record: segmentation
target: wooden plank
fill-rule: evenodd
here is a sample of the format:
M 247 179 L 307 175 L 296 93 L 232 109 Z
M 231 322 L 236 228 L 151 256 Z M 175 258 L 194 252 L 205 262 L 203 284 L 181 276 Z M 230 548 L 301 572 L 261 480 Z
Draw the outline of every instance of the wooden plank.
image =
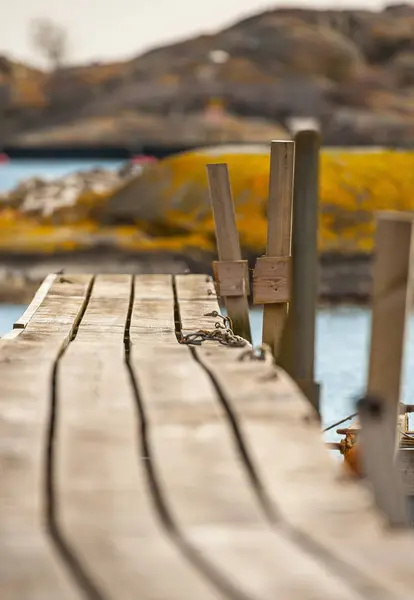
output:
M 56 274 L 49 274 L 45 279 L 37 291 L 32 301 L 21 317 L 14 323 L 13 328 L 16 329 L 21 329 L 25 328 L 27 324 L 41 304 L 48 293 L 52 285 L 56 278 Z
M 413 237 L 413 214 L 405 215 L 397 213 L 383 213 L 378 216 L 376 234 L 376 253 L 373 282 L 373 314 L 368 385 L 368 394 L 381 396 L 386 400 L 389 410 L 388 427 L 391 437 L 391 446 L 395 446 L 396 425 L 399 412 L 400 389 L 407 316 L 409 311 L 412 292 L 410 270 L 414 250 Z
M 250 292 L 249 271 L 248 260 L 237 260 L 235 261 L 213 261 L 213 268 L 219 295 L 222 297 L 233 297 L 248 296 Z
M 409 496 L 414 496 L 414 448 L 413 447 L 409 448 L 405 448 L 400 450 L 398 454 L 397 461 L 397 465 L 401 474 L 404 487 L 405 494 Z
M 2 340 L 10 340 L 14 339 L 20 334 L 22 330 L 21 328 L 16 328 L 18 329 L 13 329 L 2 336 L 1 335 L 0 342 L 0 344 Z
M 220 311 L 217 298 L 212 281 L 203 275 L 183 275 L 175 278 L 175 283 L 178 295 L 180 299 L 180 306 L 185 306 L 185 310 L 182 311 L 181 318 L 181 329 L 182 333 L 186 334 L 194 332 L 200 329 L 214 330 L 216 322 L 221 321 L 216 317 L 210 315 L 214 311 Z
M 146 432 L 150 453 L 148 460 L 155 470 L 157 486 L 175 534 L 189 550 L 193 558 L 198 557 L 197 567 L 207 575 L 216 589 L 216 595 L 224 593 L 229 598 L 273 598 L 277 597 L 302 599 L 319 598 L 355 598 L 359 596 L 349 589 L 346 583 L 327 572 L 315 558 L 300 550 L 292 540 L 270 528 L 259 507 L 250 481 L 247 477 L 231 435 L 228 419 L 208 376 L 194 359 L 188 347 L 177 344 L 172 326 L 165 332 L 165 312 L 161 317 L 159 331 L 154 320 L 149 331 L 135 330 L 131 350 L 131 362 L 139 391 L 139 399 L 145 416 Z M 159 300 L 166 312 L 168 302 L 170 318 L 174 315 L 173 299 L 168 292 L 168 279 L 163 278 L 164 290 L 160 292 L 160 279 L 158 283 Z M 135 307 L 141 315 L 144 301 L 136 296 Z M 159 338 L 159 333 L 169 338 L 169 345 Z M 205 279 L 198 277 L 196 282 L 205 287 Z M 177 278 L 179 295 L 181 278 Z M 147 343 L 148 338 L 152 338 L 152 344 Z M 140 286 L 136 278 L 136 290 Z
M 50 403 L 52 376 L 55 361 L 61 349 L 69 342 L 77 319 L 80 315 L 87 295 L 77 298 L 77 312 L 72 299 L 62 298 L 62 310 L 69 304 L 73 320 L 64 327 L 57 324 L 55 330 L 51 327 L 48 333 L 37 334 L 36 311 L 27 322 L 24 330 L 16 339 L 4 341 L 0 344 L 0 471 L 1 475 L 0 498 L 0 581 L 1 597 L 7 600 L 37 599 L 48 600 L 64 599 L 71 600 L 80 599 L 81 595 L 52 544 L 46 531 L 45 514 L 47 499 L 45 495 L 45 456 L 51 408 Z
M 206 166 L 209 184 L 210 199 L 213 211 L 218 255 L 220 261 L 238 261 L 242 259 L 233 201 L 227 164 L 211 164 Z M 251 341 L 249 310 L 246 287 L 241 286 L 241 293 L 224 296 L 222 288 L 220 293 L 224 298 L 225 305 L 229 316 L 232 320 L 235 333 Z M 248 283 L 248 267 L 246 262 L 247 281 Z
M 288 315 L 282 338 L 278 363 L 283 367 L 300 387 L 307 398 L 319 413 L 319 386 L 314 379 L 315 334 L 318 287 L 318 249 L 317 245 L 319 204 L 319 161 L 320 137 L 317 131 L 308 130 L 298 132 L 295 137 L 295 158 L 293 212 L 292 217 L 292 252 L 291 295 Z
M 396 436 L 398 415 L 400 411 L 400 393 L 407 317 L 412 303 L 412 271 L 414 246 L 413 241 L 413 216 L 396 213 L 381 213 L 377 219 L 375 238 L 375 257 L 373 273 L 372 318 L 367 397 L 361 401 L 360 410 L 361 431 L 359 436 L 361 443 L 364 470 L 372 485 L 377 504 L 385 513 L 391 524 L 401 525 L 407 522 L 407 508 L 400 475 L 395 466 L 395 456 L 398 440 Z
M 55 440 L 56 488 L 59 507 L 59 521 L 62 533 L 80 562 L 89 585 L 101 597 L 128 600 L 139 598 L 151 600 L 182 600 L 189 599 L 212 600 L 216 597 L 202 577 L 194 571 L 162 528 L 147 479 L 145 465 L 146 458 L 137 446 L 139 425 L 136 413 L 135 399 L 125 362 L 123 329 L 118 323 L 127 321 L 131 279 L 128 275 L 117 280 L 116 291 L 106 277 L 98 276 L 86 311 L 76 337 L 60 362 L 58 384 L 58 421 Z M 110 344 L 99 335 L 100 328 L 112 323 L 113 317 L 116 322 Z M 86 330 L 96 335 L 96 345 L 82 335 Z M 108 314 L 108 302 L 117 299 Z M 138 295 L 145 290 L 138 286 Z
M 141 345 L 145 341 L 150 344 L 154 343 L 154 336 L 156 336 L 156 340 L 165 344 L 171 343 L 176 346 L 175 327 L 174 300 L 173 279 L 171 275 L 141 275 L 135 277 L 134 301 L 132 309 L 130 327 L 129 331 L 132 344 L 136 342 L 136 336 L 140 334 L 140 341 Z M 209 289 L 214 289 L 214 285 L 210 283 Z M 142 334 L 152 334 L 147 336 Z
M 272 304 L 287 305 L 290 299 L 291 277 L 291 256 L 285 256 L 277 257 L 265 256 L 257 259 L 254 271 L 254 303 L 267 305 Z
M 332 571 L 343 575 L 351 586 L 366 598 L 402 598 L 410 595 L 414 585 L 413 556 L 413 532 L 390 532 L 375 510 L 371 494 L 362 485 L 339 475 L 336 464 L 324 448 L 318 422 L 312 409 L 292 382 L 281 369 L 275 369 L 271 361 L 237 360 L 244 351 L 208 343 L 195 349 L 198 358 L 214 379 L 227 401 L 272 508 L 280 518 L 279 522 L 269 519 L 277 529 L 280 522 L 294 539 L 298 539 Z M 200 303 L 200 282 L 194 277 L 177 277 L 177 290 L 183 322 L 188 320 L 182 313 L 191 305 L 191 285 Z M 185 288 L 186 302 L 180 302 L 180 291 Z M 192 311 L 191 324 L 196 319 Z
M 295 145 L 294 141 L 271 141 L 269 194 L 268 211 L 268 225 L 266 257 L 286 257 L 291 255 L 291 228 Z M 280 342 L 287 314 L 287 303 L 264 305 L 263 322 L 263 341 L 272 348 L 274 356 L 278 356 Z
M 63 306 L 61 302 L 62 296 L 67 296 L 75 300 L 80 297 L 84 297 L 86 286 L 88 285 L 89 275 L 72 275 L 70 278 L 57 275 L 53 273 L 47 276 L 37 291 L 32 301 L 24 313 L 13 325 L 14 329 L 25 329 L 33 316 L 45 318 L 45 314 L 49 314 L 50 318 L 54 315 L 58 318 Z

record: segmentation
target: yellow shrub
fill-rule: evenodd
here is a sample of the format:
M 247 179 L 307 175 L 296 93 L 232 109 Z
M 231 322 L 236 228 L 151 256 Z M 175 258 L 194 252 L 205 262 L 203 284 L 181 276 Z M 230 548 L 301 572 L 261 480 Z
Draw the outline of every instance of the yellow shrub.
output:
M 228 164 L 241 243 L 245 250 L 260 253 L 264 251 L 267 227 L 266 217 L 269 171 L 269 157 L 266 150 L 248 153 L 236 149 L 227 151 L 199 151 L 185 153 L 167 158 L 149 169 L 141 176 L 113 195 L 107 205 L 112 216 L 116 216 L 119 212 L 133 220 L 144 230 L 158 238 L 167 235 L 197 234 L 205 237 L 204 248 L 208 245 L 214 246 L 214 227 L 208 195 L 206 164 L 212 162 L 224 162 Z M 324 150 L 321 154 L 320 189 L 319 246 L 321 252 L 334 251 L 349 253 L 356 252 L 371 252 L 373 243 L 374 215 L 377 210 L 414 210 L 414 153 L 390 151 L 366 152 Z
M 245 252 L 261 254 L 265 249 L 267 226 L 266 216 L 269 172 L 269 157 L 265 147 L 249 153 L 230 148 L 225 151 L 195 151 L 172 156 L 146 169 L 144 173 L 111 195 L 88 193 L 79 198 L 78 205 L 59 217 L 62 225 L 53 225 L 53 218 L 37 224 L 10 209 L 0 210 L 1 248 L 49 251 L 51 247 L 58 249 L 79 249 L 93 243 L 94 236 L 104 234 L 117 246 L 134 250 L 161 250 L 182 251 L 193 248 L 207 251 L 215 249 L 214 226 L 208 194 L 206 163 L 227 162 L 229 169 L 241 243 Z M 323 150 L 321 154 L 320 186 L 319 251 L 348 253 L 373 251 L 374 213 L 380 210 L 414 210 L 414 152 L 381 151 L 375 152 L 335 151 Z M 128 217 L 130 225 L 116 226 L 116 214 Z M 115 219 L 113 227 L 100 225 L 109 216 Z
M 336 250 L 341 252 L 358 251 L 369 252 L 373 248 L 374 212 L 384 210 L 409 211 L 414 210 L 414 152 L 385 151 L 369 153 L 355 153 L 349 152 L 333 153 L 323 152 L 321 158 L 320 195 L 320 251 Z

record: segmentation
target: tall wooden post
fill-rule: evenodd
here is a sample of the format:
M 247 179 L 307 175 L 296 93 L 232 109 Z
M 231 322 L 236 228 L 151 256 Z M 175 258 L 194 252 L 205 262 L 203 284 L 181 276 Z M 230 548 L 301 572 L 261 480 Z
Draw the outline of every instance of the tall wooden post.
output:
M 318 216 L 319 194 L 319 161 L 320 137 L 316 130 L 299 131 L 295 137 L 295 157 L 292 232 L 292 258 L 291 295 L 287 320 L 283 333 L 278 362 L 296 381 L 310 401 L 319 413 L 319 386 L 314 380 L 315 348 L 315 333 L 318 287 Z
M 242 260 L 239 240 L 227 164 L 207 164 L 207 170 L 211 202 L 214 216 L 216 239 L 219 261 L 214 264 L 215 276 L 218 283 L 218 292 L 224 299 L 227 312 L 232 321 L 234 332 L 251 342 L 251 337 L 248 300 L 249 286 L 248 263 Z
M 268 227 L 266 256 L 258 259 L 256 265 L 254 273 L 254 304 L 264 304 L 263 329 L 263 342 L 271 347 L 276 359 L 278 355 L 280 341 L 287 314 L 290 291 L 290 264 L 291 242 L 292 206 L 295 145 L 293 140 L 271 141 L 269 196 L 267 218 L 268 216 Z
M 378 506 L 384 511 L 392 525 L 401 525 L 407 523 L 407 509 L 400 475 L 396 467 L 397 430 L 406 322 L 412 298 L 411 270 L 413 250 L 413 214 L 396 213 L 381 213 L 378 218 L 375 239 L 375 259 L 373 273 L 372 321 L 367 398 L 360 403 L 360 413 L 361 429 L 360 436 L 365 473 L 371 482 Z

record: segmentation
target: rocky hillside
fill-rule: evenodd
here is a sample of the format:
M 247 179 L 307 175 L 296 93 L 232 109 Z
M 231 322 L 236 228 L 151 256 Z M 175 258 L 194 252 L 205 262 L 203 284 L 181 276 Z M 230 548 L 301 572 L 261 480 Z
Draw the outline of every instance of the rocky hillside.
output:
M 286 134 L 292 117 L 315 117 L 320 120 L 324 143 L 345 145 L 372 144 L 410 145 L 414 139 L 414 5 L 387 7 L 383 12 L 285 9 L 270 10 L 239 22 L 225 30 L 156 49 L 125 63 L 99 64 L 63 69 L 51 75 L 13 63 L 4 57 L 0 59 L 0 143 L 101 142 L 171 141 L 196 142 L 208 140 L 240 140 L 263 141 Z M 211 106 L 211 98 L 220 100 Z

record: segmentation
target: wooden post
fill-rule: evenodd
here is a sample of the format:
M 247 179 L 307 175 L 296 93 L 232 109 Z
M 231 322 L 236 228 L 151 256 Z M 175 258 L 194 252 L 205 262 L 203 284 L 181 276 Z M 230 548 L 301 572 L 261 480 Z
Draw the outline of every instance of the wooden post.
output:
M 207 170 L 211 202 L 214 216 L 216 239 L 219 262 L 215 264 L 216 280 L 221 284 L 225 284 L 219 292 L 224 298 L 227 312 L 233 323 L 234 332 L 251 342 L 251 336 L 248 299 L 248 274 L 247 261 L 242 261 L 238 234 L 227 164 L 207 164 Z
M 291 238 L 292 206 L 295 144 L 293 140 L 271 141 L 269 196 L 267 218 L 268 216 L 268 227 L 266 257 L 259 258 L 256 265 L 254 276 L 254 302 L 257 304 L 264 303 L 263 328 L 263 342 L 270 346 L 277 360 L 280 341 L 287 314 L 290 290 L 289 286 L 290 270 Z M 265 286 L 261 286 L 261 281 L 265 281 Z
M 291 294 L 288 316 L 282 337 L 278 362 L 293 378 L 319 413 L 319 395 L 320 387 L 314 380 L 315 344 L 315 331 L 318 285 L 318 250 L 317 246 L 319 190 L 319 160 L 320 138 L 316 130 L 299 131 L 295 137 L 295 154 L 294 187 L 292 219 L 292 257 Z
M 406 504 L 402 487 L 401 477 L 396 467 L 397 429 L 406 321 L 411 299 L 410 265 L 412 264 L 413 242 L 413 214 L 404 213 L 383 213 L 378 216 L 375 238 L 375 259 L 373 273 L 372 318 L 371 341 L 367 392 L 368 400 L 362 403 L 360 414 L 361 426 L 360 437 L 365 473 L 371 481 L 377 504 L 385 513 L 393 526 L 407 523 Z

